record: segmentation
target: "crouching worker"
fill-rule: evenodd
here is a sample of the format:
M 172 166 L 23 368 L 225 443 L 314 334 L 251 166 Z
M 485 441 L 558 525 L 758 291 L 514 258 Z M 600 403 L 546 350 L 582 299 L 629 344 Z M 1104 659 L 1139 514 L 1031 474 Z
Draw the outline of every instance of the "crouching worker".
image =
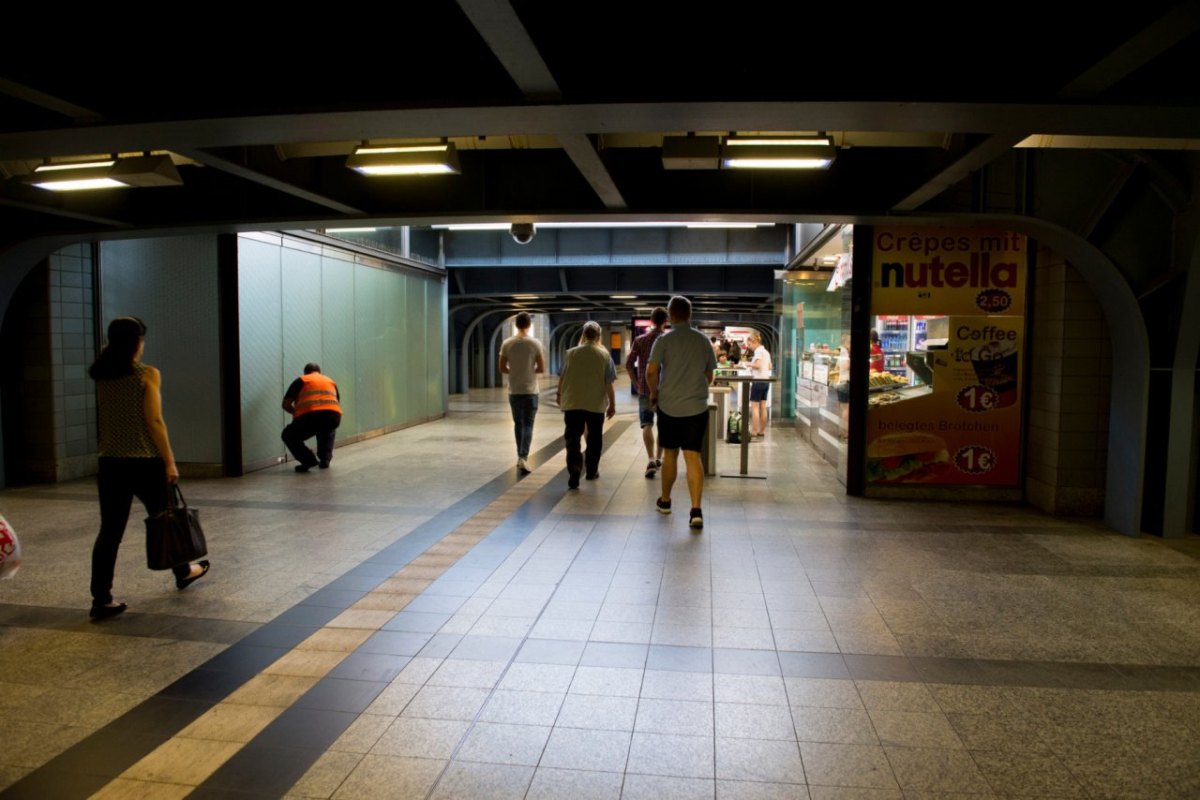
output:
M 319 364 L 309 362 L 304 369 L 304 375 L 293 382 L 284 396 L 282 408 L 293 416 L 293 422 L 282 431 L 282 439 L 297 462 L 295 471 L 301 473 L 309 471 L 313 466 L 328 468 L 331 460 L 336 430 L 340 424 L 342 413 L 339 403 L 340 395 L 336 383 L 330 378 L 321 374 Z M 317 451 L 316 455 L 305 443 L 306 439 L 316 437 Z

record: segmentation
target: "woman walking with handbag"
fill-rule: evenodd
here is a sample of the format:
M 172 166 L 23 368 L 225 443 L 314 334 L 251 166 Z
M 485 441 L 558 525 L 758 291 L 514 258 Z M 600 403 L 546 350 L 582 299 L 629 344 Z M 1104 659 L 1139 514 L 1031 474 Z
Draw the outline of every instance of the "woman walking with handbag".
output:
M 135 495 L 151 516 L 168 507 L 170 487 L 178 481 L 179 476 L 162 414 L 161 379 L 158 369 L 141 363 L 146 326 L 136 317 L 119 317 L 109 323 L 107 344 L 88 372 L 96 382 L 99 425 L 99 462 L 98 487 L 102 524 L 92 552 L 91 603 L 90 618 L 103 619 L 123 613 L 128 605 L 114 601 L 111 592 L 117 556 Z M 172 567 L 178 589 L 183 589 L 208 572 L 209 561 Z

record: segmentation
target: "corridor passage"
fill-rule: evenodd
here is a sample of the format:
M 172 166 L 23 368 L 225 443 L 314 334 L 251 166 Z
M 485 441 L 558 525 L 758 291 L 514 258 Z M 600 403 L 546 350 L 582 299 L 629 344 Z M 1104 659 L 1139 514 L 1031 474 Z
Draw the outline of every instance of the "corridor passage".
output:
M 784 425 L 751 446 L 750 469 L 767 480 L 708 479 L 703 533 L 688 530 L 685 485 L 677 484 L 674 515 L 657 514 L 628 383 L 622 380 L 598 478 L 569 493 L 554 392 L 542 394 L 528 476 L 518 480 L 508 405 L 501 389 L 454 396 L 446 419 L 337 449 L 331 469 L 296 475 L 289 463 L 237 479 L 184 481 L 186 496 L 201 511 L 213 566 L 210 575 L 178 593 L 169 574 L 145 570 L 141 514 L 133 513 L 117 570 L 115 596 L 131 607 L 123 617 L 87 622 L 89 557 L 100 516 L 91 481 L 0 491 L 0 509 L 22 537 L 27 562 L 14 580 L 0 582 L 0 798 L 696 798 L 862 800 L 933 798 L 1192 798 L 1200 796 L 1200 546 L 1114 535 L 1097 522 L 1062 520 L 1012 506 L 848 499 L 830 469 Z M 736 448 L 721 444 L 719 470 L 736 470 Z

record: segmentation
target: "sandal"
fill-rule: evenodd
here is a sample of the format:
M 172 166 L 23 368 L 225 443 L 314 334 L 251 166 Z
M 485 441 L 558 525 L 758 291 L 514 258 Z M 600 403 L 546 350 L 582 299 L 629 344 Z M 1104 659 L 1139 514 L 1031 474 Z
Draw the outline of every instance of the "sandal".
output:
M 197 580 L 203 577 L 208 573 L 210 566 L 210 562 L 206 560 L 197 562 L 197 566 L 201 567 L 201 571 L 197 574 L 181 578 L 176 577 L 176 583 L 177 589 L 182 590 Z

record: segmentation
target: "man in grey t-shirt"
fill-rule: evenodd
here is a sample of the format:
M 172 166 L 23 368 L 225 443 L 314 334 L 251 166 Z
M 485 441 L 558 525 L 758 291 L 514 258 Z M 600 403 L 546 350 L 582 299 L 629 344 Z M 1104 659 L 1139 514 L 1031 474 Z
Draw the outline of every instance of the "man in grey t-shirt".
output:
M 503 342 L 500 349 L 499 362 L 500 372 L 508 376 L 510 406 L 513 420 L 517 451 L 517 469 L 522 475 L 529 472 L 527 462 L 539 397 L 537 374 L 546 372 L 542 344 L 528 333 L 533 320 L 527 312 L 520 312 L 516 318 L 517 333 Z
M 667 307 L 673 329 L 657 338 L 650 353 L 646 376 L 652 406 L 657 407 L 659 442 L 663 449 L 662 493 L 656 504 L 660 513 L 669 514 L 671 510 L 671 492 L 677 473 L 678 452 L 683 449 L 691 507 L 688 524 L 695 529 L 703 528 L 701 505 L 704 475 L 701 454 L 708 417 L 708 394 L 717 363 L 709 339 L 690 325 L 692 303 L 682 296 L 674 296 Z

